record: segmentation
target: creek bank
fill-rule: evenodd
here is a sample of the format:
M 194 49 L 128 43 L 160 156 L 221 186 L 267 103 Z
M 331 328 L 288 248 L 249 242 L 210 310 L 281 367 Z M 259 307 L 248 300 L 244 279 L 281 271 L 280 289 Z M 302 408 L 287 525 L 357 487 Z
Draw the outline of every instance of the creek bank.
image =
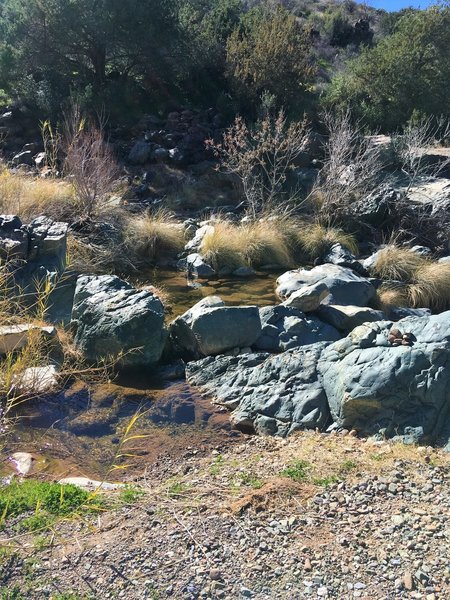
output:
M 29 574 L 28 542 L 32 548 L 35 535 L 23 535 L 2 569 L 2 590 L 13 590 L 16 585 L 27 599 L 34 600 L 60 593 L 75 593 L 114 599 L 118 594 L 130 600 L 155 597 L 189 600 L 193 598 L 251 598 L 255 600 L 302 600 L 307 597 L 352 598 L 403 598 L 447 600 L 450 588 L 450 574 L 448 568 L 449 541 L 446 532 L 450 489 L 448 478 L 449 457 L 437 449 L 412 447 L 386 442 L 364 441 L 354 437 L 301 432 L 288 439 L 249 436 L 226 449 L 220 442 L 206 451 L 192 447 L 176 456 L 163 455 L 147 467 L 145 477 L 128 479 L 144 494 L 134 505 L 127 504 L 82 519 L 62 519 L 51 547 L 34 548 L 32 581 Z M 281 473 L 297 464 L 304 468 L 304 478 L 297 482 Z M 6 523 L 0 541 L 15 537 L 14 523 Z

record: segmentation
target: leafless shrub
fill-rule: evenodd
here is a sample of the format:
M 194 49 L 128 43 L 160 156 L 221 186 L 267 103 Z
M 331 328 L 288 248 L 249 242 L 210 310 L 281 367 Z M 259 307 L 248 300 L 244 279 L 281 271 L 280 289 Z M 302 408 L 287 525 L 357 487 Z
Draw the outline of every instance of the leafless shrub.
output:
M 377 180 L 380 172 L 384 166 L 382 161 L 380 148 L 373 144 L 371 140 L 364 136 L 358 124 L 352 122 L 351 113 L 348 111 L 340 115 L 329 112 L 324 113 L 323 121 L 328 131 L 328 140 L 324 143 L 325 159 L 324 164 L 317 182 L 310 195 L 320 199 L 322 216 L 327 220 L 337 219 L 340 211 L 345 211 L 351 203 L 371 192 L 377 187 Z
M 400 164 L 401 170 L 408 178 L 407 194 L 422 176 L 437 177 L 450 165 L 450 156 L 443 160 L 438 160 L 430 164 L 429 155 L 433 148 L 449 138 L 450 134 L 450 120 L 441 117 L 437 119 L 433 117 L 423 117 L 417 121 L 408 123 L 402 134 L 392 136 L 392 144 L 394 153 Z
M 92 217 L 97 211 L 100 204 L 112 190 L 119 173 L 118 167 L 110 146 L 105 139 L 105 131 L 104 120 L 100 118 L 98 126 L 81 115 L 79 108 L 75 106 L 66 117 L 64 130 L 63 145 L 65 155 L 64 168 L 64 174 L 71 180 L 79 206 L 81 217 Z
M 294 201 L 297 195 L 295 190 L 290 192 L 284 189 L 289 172 L 295 168 L 295 161 L 306 148 L 309 137 L 309 128 L 305 120 L 288 124 L 284 112 L 280 111 L 275 118 L 268 115 L 258 122 L 254 127 L 250 128 L 241 117 L 237 117 L 234 123 L 224 134 L 222 143 L 218 144 L 209 139 L 207 143 L 221 160 L 221 167 L 227 172 L 235 175 L 238 179 L 251 216 L 255 218 L 262 213 L 287 209 Z

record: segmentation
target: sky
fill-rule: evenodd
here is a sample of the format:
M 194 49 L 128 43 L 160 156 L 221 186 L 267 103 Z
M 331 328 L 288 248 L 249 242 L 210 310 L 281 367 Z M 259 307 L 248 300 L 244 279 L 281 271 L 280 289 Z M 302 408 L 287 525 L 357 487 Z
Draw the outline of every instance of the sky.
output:
M 396 11 L 410 6 L 418 8 L 425 8 L 431 5 L 436 3 L 437 0 L 366 0 L 367 4 L 376 8 L 381 8 L 390 11 Z

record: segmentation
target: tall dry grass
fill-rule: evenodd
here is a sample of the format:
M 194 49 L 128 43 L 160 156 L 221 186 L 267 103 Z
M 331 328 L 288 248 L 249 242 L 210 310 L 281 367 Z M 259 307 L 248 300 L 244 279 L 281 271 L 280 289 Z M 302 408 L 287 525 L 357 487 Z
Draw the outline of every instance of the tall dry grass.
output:
M 426 265 L 429 261 L 422 256 L 414 253 L 408 248 L 400 247 L 394 244 L 390 244 L 379 251 L 377 260 L 371 270 L 373 275 L 385 280 L 395 280 L 407 282 L 413 280 L 418 269 Z
M 65 181 L 51 178 L 41 178 L 33 177 L 22 174 L 11 173 L 8 169 L 4 168 L 0 171 L 0 213 L 17 215 L 23 220 L 28 221 L 43 214 L 47 215 L 57 220 L 64 219 L 73 214 L 75 207 L 75 200 L 73 187 Z
M 312 261 L 322 257 L 330 249 L 333 244 L 338 242 L 344 245 L 352 251 L 357 253 L 357 247 L 354 237 L 339 229 L 303 222 L 288 216 L 278 215 L 252 222 L 236 224 L 225 220 L 215 222 L 213 230 L 206 234 L 200 247 L 200 252 L 204 259 L 217 270 L 224 268 L 233 269 L 243 266 L 251 266 L 256 268 L 266 265 L 271 265 L 286 268 Z
M 180 251 L 184 248 L 185 243 L 184 232 L 181 224 L 175 220 L 173 216 L 166 210 L 159 210 L 152 213 L 147 213 L 143 216 L 131 218 L 125 226 L 124 237 L 124 251 L 129 252 L 131 262 L 138 265 L 153 264 L 171 258 L 175 258 Z
M 309 223 L 300 221 L 294 225 L 290 232 L 298 249 L 302 252 L 309 261 L 314 261 L 323 257 L 330 249 L 334 244 L 338 243 L 347 248 L 355 255 L 358 253 L 358 246 L 355 237 L 339 228 L 323 225 L 319 223 Z
M 418 308 L 428 308 L 435 312 L 439 312 L 450 309 L 450 264 L 440 263 L 418 257 L 422 259 L 417 262 L 415 269 L 410 262 L 402 268 L 400 274 L 404 277 L 408 276 L 409 280 L 403 279 L 403 283 L 387 283 L 381 286 L 378 292 L 378 300 L 381 308 L 386 311 L 395 306 Z M 398 266 L 395 271 L 389 268 L 388 273 L 399 275 Z

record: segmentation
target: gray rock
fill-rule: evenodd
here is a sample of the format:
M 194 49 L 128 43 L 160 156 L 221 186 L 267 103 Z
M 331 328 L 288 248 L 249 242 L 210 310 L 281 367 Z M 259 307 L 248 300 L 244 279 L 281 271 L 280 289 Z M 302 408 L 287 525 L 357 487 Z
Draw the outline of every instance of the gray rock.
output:
M 15 155 L 12 160 L 12 163 L 17 166 L 22 165 L 34 166 L 33 156 L 32 152 L 28 150 L 28 151 L 21 152 Z
M 197 276 L 198 278 L 202 278 L 207 279 L 216 275 L 216 274 L 213 268 L 203 260 L 199 253 L 192 253 L 187 256 L 185 260 L 187 273 Z M 180 263 L 177 264 L 180 265 Z
M 241 348 L 253 345 L 260 335 L 261 331 L 261 322 L 257 306 L 227 307 L 218 296 L 210 296 L 202 300 L 172 323 L 170 327 L 170 335 L 172 344 L 176 352 L 180 353 L 187 358 L 198 358 L 202 356 L 215 355 L 236 348 Z
M 15 352 L 19 351 L 25 347 L 31 339 L 41 338 L 44 340 L 49 340 L 56 337 L 57 333 L 55 328 L 51 326 L 40 326 L 29 323 L 20 324 L 7 326 L 0 326 L 0 355 L 4 355 L 11 352 Z
M 44 215 L 33 220 L 27 227 L 29 234 L 30 241 L 29 250 L 29 260 L 37 261 L 42 264 L 54 266 L 57 270 L 64 270 L 66 262 L 67 244 L 68 223 L 56 222 Z
M 327 401 L 322 385 L 319 381 L 316 367 L 318 358 L 326 344 L 319 343 L 273 356 L 263 353 L 233 357 L 221 356 L 214 358 L 209 357 L 200 361 L 188 364 L 186 370 L 188 382 L 214 398 L 218 402 L 233 410 L 232 421 L 237 428 L 247 432 L 254 431 L 261 434 L 286 436 L 297 430 L 317 427 L 324 428 L 330 418 Z
M 350 269 L 332 264 L 325 264 L 309 269 L 299 269 L 287 272 L 280 276 L 277 281 L 278 286 L 276 292 L 283 300 L 287 299 L 295 292 L 306 286 L 322 282 L 328 287 L 330 294 L 323 302 L 333 304 L 366 306 L 375 294 L 375 288 L 368 280 L 362 277 Z
M 34 158 L 34 162 L 37 168 L 39 168 L 39 169 L 45 166 L 46 162 L 46 153 L 44 152 L 39 152 Z
M 75 293 L 71 324 L 75 331 L 74 343 L 83 353 L 87 360 L 95 362 L 105 358 L 120 359 L 121 366 L 146 366 L 154 364 L 160 359 L 165 343 L 167 335 L 164 325 L 164 309 L 160 300 L 149 291 L 139 291 L 117 277 L 104 275 L 105 276 L 81 276 L 78 280 Z
M 416 309 L 404 307 L 391 307 L 388 312 L 389 313 L 385 316 L 389 319 L 395 321 L 405 318 L 409 316 L 423 317 L 431 315 L 431 310 L 426 308 L 416 308 Z
M 356 327 L 364 323 L 369 322 L 382 321 L 385 317 L 382 311 L 375 310 L 371 308 L 365 307 L 346 305 L 348 306 L 332 305 L 322 305 L 319 309 L 318 314 L 321 319 L 341 331 L 351 332 Z
M 343 428 L 360 430 L 368 434 L 380 433 L 386 436 L 409 436 L 414 428 L 416 440 L 433 442 L 449 418 L 450 404 L 450 312 L 428 317 L 408 317 L 395 324 L 402 332 L 411 332 L 415 340 L 412 347 L 406 346 L 392 347 L 387 340 L 392 323 L 387 321 L 362 325 L 353 330 L 350 335 L 326 348 L 321 355 L 318 368 L 328 399 L 333 419 Z
M 204 225 L 198 228 L 197 228 L 192 239 L 185 245 L 185 252 L 197 252 L 199 249 L 204 237 L 208 233 L 214 233 L 214 227 L 210 225 Z
M 450 264 L 450 256 L 446 256 L 441 258 L 437 261 L 440 263 L 446 264 Z
M 256 275 L 256 271 L 250 267 L 248 267 L 242 266 L 232 272 L 233 276 L 242 277 L 252 277 Z
M 326 284 L 322 282 L 319 282 L 314 284 L 303 287 L 292 293 L 289 297 L 283 304 L 285 306 L 290 306 L 306 313 L 308 312 L 312 312 L 318 309 L 320 304 L 330 293 Z
M 363 266 L 350 251 L 349 249 L 335 242 L 323 258 L 323 262 L 333 264 L 351 269 L 363 276 L 369 276 L 366 270 Z
M 29 244 L 29 239 L 27 230 L 22 224 L 21 220 L 16 215 L 0 215 L 0 256 L 9 259 L 15 258 L 21 260 L 25 260 L 28 258 Z
M 132 163 L 137 165 L 144 164 L 149 161 L 152 153 L 152 146 L 144 141 L 137 141 L 131 149 L 129 153 L 128 160 Z
M 262 326 L 261 334 L 254 345 L 255 349 L 271 352 L 278 352 L 324 341 L 336 341 L 341 337 L 338 331 L 333 327 L 321 321 L 316 317 L 306 315 L 297 309 L 282 305 L 262 307 L 259 312 Z
M 154 150 L 152 155 L 155 160 L 159 162 L 163 162 L 167 160 L 169 157 L 169 153 L 167 149 L 160 147 L 161 148 L 157 148 Z
M 433 254 L 431 249 L 429 247 L 418 245 L 414 245 L 416 246 L 411 247 L 410 251 L 415 254 L 417 254 L 424 257 L 431 258 Z

